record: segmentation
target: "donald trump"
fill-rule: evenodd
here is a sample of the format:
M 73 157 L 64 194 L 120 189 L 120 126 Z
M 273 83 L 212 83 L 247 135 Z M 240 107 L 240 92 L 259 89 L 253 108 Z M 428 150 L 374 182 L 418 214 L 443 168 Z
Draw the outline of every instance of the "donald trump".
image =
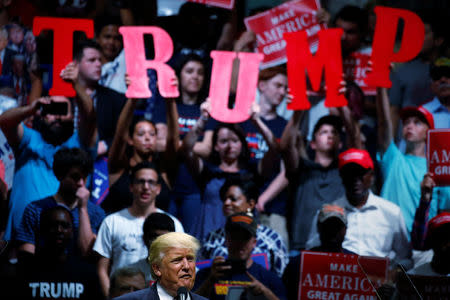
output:
M 194 284 L 196 272 L 195 268 L 196 254 L 200 246 L 198 240 L 186 233 L 172 232 L 160 236 L 152 242 L 149 252 L 149 261 L 151 268 L 151 276 L 157 280 L 151 287 L 138 291 L 124 295 L 114 299 L 121 300 L 154 300 L 170 300 L 177 299 L 204 300 L 205 298 L 190 292 Z

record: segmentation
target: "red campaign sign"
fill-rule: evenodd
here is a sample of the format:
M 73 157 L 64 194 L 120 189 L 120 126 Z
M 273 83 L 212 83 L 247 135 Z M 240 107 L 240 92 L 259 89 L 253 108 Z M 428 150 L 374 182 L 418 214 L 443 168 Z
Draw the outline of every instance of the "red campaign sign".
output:
M 363 91 L 365 95 L 376 95 L 376 88 L 368 85 L 367 82 L 366 77 L 368 73 L 369 65 L 368 63 L 371 57 L 371 48 L 367 48 L 360 51 L 356 51 L 351 54 L 345 59 L 343 61 L 343 67 L 346 80 L 351 80 L 356 82 Z
M 372 284 L 379 286 L 387 279 L 387 273 L 389 262 L 387 258 L 369 257 L 365 257 L 363 262 L 359 256 L 339 253 L 330 253 L 302 251 L 300 273 L 299 292 L 298 299 L 329 299 L 340 300 L 363 299 L 370 299 L 377 300 Z M 358 262 L 360 258 L 360 263 L 364 263 L 364 273 Z M 370 274 L 371 282 L 364 274 Z
M 303 31 L 283 34 L 286 41 L 286 46 L 288 82 L 293 98 L 286 108 L 294 110 L 303 110 L 311 108 L 306 95 L 306 73 L 310 79 L 312 90 L 319 91 L 323 72 L 325 73 L 325 82 L 327 87 L 325 105 L 327 107 L 338 107 L 347 105 L 347 101 L 344 95 L 338 92 L 342 78 L 342 62 L 340 53 L 342 29 L 333 29 L 321 30 L 318 34 L 320 45 L 314 57 L 308 48 L 307 33 Z
M 261 54 L 257 53 L 252 53 L 224 51 L 212 51 L 210 55 L 213 59 L 209 97 L 211 100 L 211 109 L 210 113 L 213 118 L 221 122 L 232 123 L 240 123 L 250 118 L 250 110 L 255 98 L 259 71 L 259 65 L 263 58 Z M 239 70 L 235 104 L 232 109 L 228 108 L 229 96 L 233 63 L 236 56 L 239 60 Z
M 283 34 L 287 32 L 295 32 L 305 30 L 308 37 L 308 43 L 313 54 L 317 49 L 319 39 L 317 33 L 322 29 L 327 28 L 323 25 L 317 23 L 316 16 L 316 12 L 320 7 L 319 1 L 315 0 L 295 0 L 280 5 L 262 13 L 249 17 L 244 20 L 247 28 L 256 34 L 258 52 L 263 53 L 264 57 L 262 68 L 265 68 L 286 62 L 286 42 L 283 38 Z
M 175 71 L 166 63 L 171 57 L 173 53 L 173 43 L 168 33 L 159 27 L 149 26 L 120 26 L 119 31 L 123 37 L 123 41 L 125 54 L 125 58 L 127 70 L 131 83 L 126 92 L 126 97 L 131 98 L 147 98 L 152 96 L 148 84 L 147 69 L 152 69 L 156 70 L 158 81 L 158 90 L 163 97 L 170 98 L 177 98 L 179 94 L 178 88 L 172 84 L 172 80 L 176 78 Z M 145 56 L 144 39 L 144 34 L 152 34 L 154 42 L 154 59 L 148 61 Z
M 74 97 L 76 94 L 71 84 L 62 80 L 59 74 L 73 58 L 73 33 L 76 31 L 83 31 L 89 39 L 94 37 L 94 27 L 93 20 L 87 19 L 58 18 L 50 17 L 35 17 L 33 21 L 33 34 L 37 36 L 44 30 L 53 30 L 53 77 L 52 79 L 53 85 L 49 92 L 50 95 L 58 95 L 70 97 Z
M 418 55 L 422 48 L 425 35 L 424 25 L 419 16 L 412 12 L 404 9 L 400 9 L 377 6 L 374 11 L 376 15 L 376 23 L 373 41 L 373 54 L 371 59 L 373 63 L 373 71 L 367 77 L 367 82 L 370 86 L 377 87 L 382 87 L 391 88 L 391 82 L 389 76 L 391 62 L 406 62 Z M 396 46 L 397 26 L 401 18 L 403 25 L 402 39 L 399 48 L 395 51 Z
M 214 6 L 227 9 L 233 9 L 235 0 L 187 0 L 190 2 L 200 3 L 202 4 Z
M 450 185 L 450 129 L 434 129 L 428 131 L 427 148 L 427 157 L 428 171 L 433 174 L 433 179 L 437 186 L 446 186 Z

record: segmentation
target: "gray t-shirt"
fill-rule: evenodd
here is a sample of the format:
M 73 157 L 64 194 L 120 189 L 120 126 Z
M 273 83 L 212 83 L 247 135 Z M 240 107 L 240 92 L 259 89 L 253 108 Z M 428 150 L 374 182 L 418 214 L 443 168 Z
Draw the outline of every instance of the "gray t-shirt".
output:
M 289 182 L 289 186 L 291 193 L 290 209 L 287 210 L 291 212 L 290 219 L 290 249 L 295 250 L 306 248 L 305 247 L 311 227 L 317 225 L 312 223 L 315 215 L 318 210 L 324 204 L 330 203 L 343 196 L 345 192 L 339 173 L 338 166 L 336 161 L 326 168 L 312 161 L 302 159 L 296 172 L 287 175 Z

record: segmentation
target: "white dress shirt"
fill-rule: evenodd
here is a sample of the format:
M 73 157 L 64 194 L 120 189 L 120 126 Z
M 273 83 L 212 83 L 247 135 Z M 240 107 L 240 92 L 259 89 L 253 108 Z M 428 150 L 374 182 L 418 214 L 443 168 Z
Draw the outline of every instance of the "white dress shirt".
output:
M 370 191 L 368 199 L 365 205 L 359 209 L 351 205 L 348 201 L 345 196 L 332 203 L 338 205 L 345 209 L 347 217 L 347 231 L 342 247 L 359 255 L 383 257 L 387 257 L 397 263 L 401 263 L 408 269 L 412 267 L 412 247 L 408 240 L 406 226 L 399 206 L 371 193 Z M 317 231 L 317 214 L 316 214 L 307 244 L 307 250 L 320 244 L 319 235 Z
M 158 283 L 154 283 L 157 284 L 157 292 L 160 300 L 172 300 L 175 298 L 168 294 L 168 292 Z M 187 300 L 189 300 L 191 299 L 189 294 L 188 293 Z

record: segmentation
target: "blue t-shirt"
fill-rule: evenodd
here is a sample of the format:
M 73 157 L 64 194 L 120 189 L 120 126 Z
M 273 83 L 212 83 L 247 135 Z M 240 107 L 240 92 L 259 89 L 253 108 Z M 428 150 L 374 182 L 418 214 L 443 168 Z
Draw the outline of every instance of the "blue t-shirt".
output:
M 281 300 L 286 300 L 286 290 L 280 278 L 276 274 L 253 262 L 251 266 L 246 270 L 248 272 L 265 286 Z M 220 292 L 225 290 L 219 286 L 216 290 L 216 285 L 246 286 L 251 283 L 250 277 L 245 273 L 239 273 L 237 274 L 233 274 L 222 278 L 217 281 L 209 298 L 211 300 L 224 300 L 227 295 Z M 199 271 L 197 274 L 193 291 L 197 290 L 208 276 L 211 270 L 210 267 Z
M 20 225 L 17 230 L 15 239 L 21 242 L 30 243 L 36 245 L 37 241 L 37 234 L 40 229 L 40 216 L 42 211 L 59 205 L 52 196 L 31 203 L 26 207 Z M 103 209 L 89 201 L 88 202 L 87 207 L 91 228 L 94 234 L 97 234 L 99 227 L 105 216 Z M 71 210 L 75 236 L 78 236 L 79 220 L 79 209 L 76 207 Z M 78 238 L 74 238 L 75 242 Z
M 220 197 L 220 190 L 226 179 L 248 175 L 254 168 L 242 169 L 238 172 L 231 173 L 221 170 L 218 166 L 205 161 L 202 172 L 199 177 L 198 184 L 202 193 L 201 203 L 192 226 L 191 234 L 201 241 L 205 240 L 208 234 L 212 231 L 216 230 L 225 226 L 226 217 L 224 216 L 222 208 L 223 207 L 223 203 Z
M 10 211 L 5 236 L 6 241 L 14 238 L 15 232 L 20 223 L 24 209 L 31 202 L 56 194 L 59 187 L 59 182 L 55 176 L 52 169 L 54 155 L 60 148 L 65 147 L 71 148 L 80 147 L 80 141 L 77 131 L 66 141 L 62 144 L 57 146 L 51 145 L 44 141 L 40 133 L 23 125 L 24 130 L 22 139 L 18 148 L 15 152 L 16 158 L 16 171 L 14 177 L 14 184 L 11 195 L 9 205 Z
M 381 169 L 383 177 L 383 186 L 381 192 L 381 197 L 386 199 L 396 204 L 401 208 L 409 234 L 411 233 L 413 223 L 416 210 L 419 205 L 421 193 L 420 185 L 427 170 L 426 158 L 401 153 L 395 144 L 392 142 L 387 149 L 381 160 L 379 159 Z M 430 219 L 437 214 L 437 210 L 447 209 L 450 208 L 450 187 L 443 188 L 433 188 L 433 196 L 429 213 Z
M 246 134 L 246 140 L 250 151 L 251 161 L 255 164 L 264 157 L 265 153 L 269 150 L 267 143 L 261 134 L 249 119 L 248 120 L 239 124 Z M 287 191 L 285 190 L 279 193 L 275 198 L 265 204 L 265 212 L 270 214 L 274 213 L 285 216 L 286 214 Z M 279 116 L 274 119 L 270 120 L 261 119 L 264 123 L 272 132 L 275 137 L 279 141 L 282 135 L 284 129 L 287 123 L 286 120 Z M 267 188 L 280 172 L 279 166 L 274 166 L 271 176 L 266 180 L 263 183 L 260 189 L 261 193 L 267 189 Z

